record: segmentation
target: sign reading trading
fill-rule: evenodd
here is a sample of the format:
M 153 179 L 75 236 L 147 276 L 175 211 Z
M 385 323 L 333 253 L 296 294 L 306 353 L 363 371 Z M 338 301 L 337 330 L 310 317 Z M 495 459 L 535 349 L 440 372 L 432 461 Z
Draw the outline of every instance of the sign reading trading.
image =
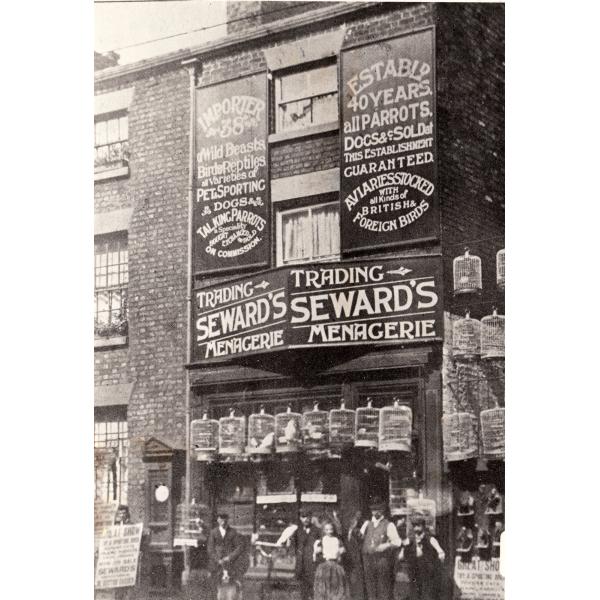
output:
M 225 284 L 198 289 L 194 293 L 194 307 L 192 361 L 197 362 L 225 359 L 289 348 L 387 343 L 410 343 L 441 338 L 443 322 L 441 308 L 441 265 L 438 257 L 419 257 L 344 264 L 338 263 L 288 267 L 261 273 Z

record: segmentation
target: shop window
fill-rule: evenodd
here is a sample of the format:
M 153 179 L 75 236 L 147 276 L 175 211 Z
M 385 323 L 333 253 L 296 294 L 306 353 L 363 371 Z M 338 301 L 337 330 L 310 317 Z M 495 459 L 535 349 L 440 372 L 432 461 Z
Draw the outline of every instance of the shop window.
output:
M 126 112 L 119 112 L 115 113 L 100 115 L 95 118 L 94 129 L 95 148 L 94 155 L 94 166 L 96 172 L 100 172 L 127 167 L 129 162 L 129 139 L 128 116 Z
M 127 492 L 128 478 L 127 463 L 129 446 L 126 407 L 121 408 L 112 408 L 106 411 L 97 410 L 94 426 L 94 448 L 106 450 L 104 454 L 108 457 L 98 467 L 96 473 L 96 495 L 98 499 L 107 502 L 116 502 L 120 504 L 127 504 Z
M 338 98 L 337 65 L 334 63 L 279 75 L 275 79 L 275 104 L 276 108 L 275 123 L 275 129 L 277 133 L 299 130 L 316 125 L 334 122 L 338 122 Z
M 128 327 L 127 316 L 128 253 L 127 240 L 126 234 L 98 236 L 95 242 L 95 282 L 94 305 L 94 331 L 96 339 L 106 339 L 126 336 Z
M 338 260 L 340 256 L 340 227 L 339 202 L 329 202 L 322 204 L 317 204 L 296 208 L 282 209 L 277 212 L 276 230 L 277 234 L 277 266 L 302 263 L 334 260 Z

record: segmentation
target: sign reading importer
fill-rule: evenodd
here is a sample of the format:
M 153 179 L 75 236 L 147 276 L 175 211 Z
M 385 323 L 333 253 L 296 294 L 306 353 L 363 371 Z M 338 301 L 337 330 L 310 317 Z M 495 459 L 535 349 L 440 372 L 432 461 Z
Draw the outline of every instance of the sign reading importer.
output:
M 348 251 L 389 246 L 420 239 L 438 237 L 438 210 L 436 196 L 436 171 L 433 30 L 429 30 L 349 50 L 343 53 L 342 70 L 343 96 L 342 101 L 341 220 L 341 249 Z
M 197 362 L 227 359 L 289 348 L 392 343 L 412 343 L 440 339 L 442 335 L 441 290 L 441 265 L 438 257 L 419 257 L 344 264 L 328 263 L 288 267 L 261 273 L 225 284 L 198 289 L 194 293 L 194 307 L 192 361 Z
M 269 264 L 269 220 L 268 215 L 266 75 L 256 76 L 231 81 L 197 90 L 196 141 L 196 169 L 197 185 L 193 220 L 194 272 L 209 272 Z

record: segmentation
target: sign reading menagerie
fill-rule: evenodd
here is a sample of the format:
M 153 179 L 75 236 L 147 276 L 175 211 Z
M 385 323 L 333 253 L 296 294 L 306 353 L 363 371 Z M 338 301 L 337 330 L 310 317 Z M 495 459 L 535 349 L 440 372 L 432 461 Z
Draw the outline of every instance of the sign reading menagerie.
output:
M 256 75 L 197 90 L 196 139 L 196 174 L 197 182 L 193 221 L 194 235 L 194 271 L 203 273 L 268 264 L 270 247 L 267 169 L 267 130 L 266 75 Z
M 439 258 L 434 256 L 358 262 L 350 264 L 330 263 L 294 266 L 264 272 L 228 283 L 194 290 L 194 304 L 192 360 L 198 362 L 227 359 L 289 348 L 390 343 L 411 343 L 441 339 L 443 323 L 441 309 L 441 266 Z
M 342 121 L 341 200 L 341 249 L 348 251 L 390 246 L 416 240 L 435 238 L 438 234 L 438 211 L 436 193 L 435 118 L 433 29 L 352 49 L 342 53 Z

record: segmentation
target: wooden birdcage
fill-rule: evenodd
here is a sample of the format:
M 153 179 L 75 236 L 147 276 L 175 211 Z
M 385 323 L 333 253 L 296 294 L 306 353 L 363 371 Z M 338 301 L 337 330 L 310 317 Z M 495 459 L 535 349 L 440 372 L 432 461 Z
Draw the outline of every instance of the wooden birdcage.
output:
M 497 252 L 496 259 L 496 275 L 497 285 L 500 289 L 505 290 L 505 249 L 502 249 Z
M 245 416 L 235 416 L 235 410 L 231 408 L 229 416 L 219 419 L 219 453 L 221 456 L 234 457 L 239 457 L 244 454 L 246 431 L 246 420 Z
M 319 410 L 318 403 L 315 403 L 312 411 L 306 412 L 302 415 L 302 426 L 303 446 L 304 450 L 310 453 L 322 453 L 326 451 L 328 447 L 329 437 L 329 415 L 327 411 Z
M 276 415 L 275 420 L 275 449 L 276 453 L 283 453 L 296 452 L 300 450 L 302 446 L 302 432 L 301 428 L 302 420 L 302 414 L 291 411 L 291 407 L 288 407 L 287 411 Z
M 481 359 L 505 358 L 505 317 L 497 314 L 497 310 L 495 308 L 492 315 L 481 318 Z
M 204 413 L 202 419 L 193 420 L 190 425 L 190 437 L 191 447 L 196 457 L 196 461 L 209 462 L 215 460 L 218 450 L 219 422 L 215 419 L 209 419 L 207 413 Z
M 482 268 L 481 259 L 477 256 L 471 256 L 467 248 L 464 255 L 456 257 L 453 262 L 454 294 L 459 294 L 480 292 L 482 288 Z
M 266 413 L 262 405 L 259 413 L 250 415 L 248 419 L 248 440 L 246 448 L 247 453 L 253 455 L 269 455 L 273 450 L 274 446 L 275 424 L 275 416 Z
M 453 357 L 456 359 L 471 359 L 475 358 L 481 354 L 481 323 L 476 319 L 472 319 L 469 312 L 467 310 L 465 318 L 457 319 L 453 325 L 453 334 L 452 338 L 453 348 Z
M 379 433 L 380 409 L 372 407 L 372 400 L 368 398 L 366 407 L 361 407 L 356 410 L 355 447 L 370 448 L 378 449 Z
M 399 399 L 394 399 L 394 405 L 380 409 L 379 432 L 378 447 L 380 451 L 397 451 L 410 452 L 411 448 L 412 428 L 412 411 L 410 407 L 400 404 Z
M 505 452 L 505 410 L 502 406 L 481 411 L 480 416 L 483 453 L 486 458 L 504 458 Z
M 356 414 L 354 410 L 346 409 L 343 398 L 340 404 L 340 408 L 330 410 L 329 415 L 329 433 L 330 447 L 335 450 L 339 450 L 353 446 L 355 439 L 355 424 Z
M 448 462 L 464 460 L 478 456 L 478 451 L 477 420 L 474 414 L 467 412 L 459 412 L 457 413 L 444 415 L 442 419 L 443 446 L 444 460 Z

